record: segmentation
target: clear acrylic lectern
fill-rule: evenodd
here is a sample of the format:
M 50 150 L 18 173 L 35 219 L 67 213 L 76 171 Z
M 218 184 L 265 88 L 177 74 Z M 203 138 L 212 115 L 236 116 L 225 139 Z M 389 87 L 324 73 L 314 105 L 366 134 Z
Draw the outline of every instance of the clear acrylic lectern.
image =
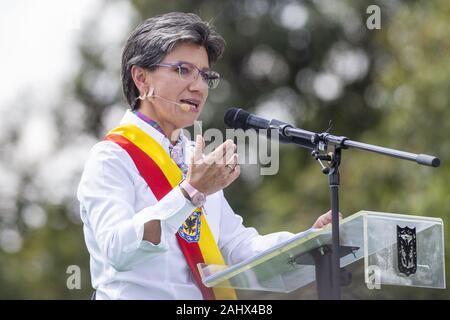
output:
M 442 219 L 429 217 L 365 211 L 361 211 L 340 221 L 340 264 L 342 268 L 364 257 L 365 277 L 367 283 L 376 281 L 379 285 L 384 284 L 436 288 L 445 288 L 444 236 Z M 198 265 L 204 284 L 209 287 L 231 287 L 237 289 L 243 289 L 282 292 L 290 292 L 317 280 L 320 299 L 320 282 L 328 282 L 329 259 L 325 259 L 331 250 L 331 230 L 329 226 L 322 229 L 312 229 L 296 235 L 292 238 L 269 249 L 234 265 Z

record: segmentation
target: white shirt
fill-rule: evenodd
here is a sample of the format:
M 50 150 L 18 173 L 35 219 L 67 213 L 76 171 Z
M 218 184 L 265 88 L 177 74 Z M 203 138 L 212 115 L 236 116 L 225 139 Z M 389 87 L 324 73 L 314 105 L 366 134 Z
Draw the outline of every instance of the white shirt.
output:
M 92 286 L 97 290 L 96 299 L 202 299 L 201 293 L 195 283 L 175 235 L 178 229 L 196 207 L 185 197 L 177 186 L 158 202 L 127 152 L 114 142 L 102 140 L 93 147 L 84 169 L 78 189 L 78 195 L 86 245 L 90 255 L 90 266 Z M 227 264 L 235 264 L 249 257 L 291 237 L 292 233 L 280 232 L 262 236 L 253 228 L 244 227 L 240 216 L 234 213 L 224 196 L 223 191 L 208 196 L 203 210 L 206 220 Z M 120 124 L 134 124 L 162 145 L 168 154 L 170 141 L 165 136 L 131 112 L 127 111 Z M 157 246 L 143 239 L 144 224 L 152 220 L 161 220 L 161 241 Z M 193 151 L 193 142 L 189 141 L 183 136 L 185 160 L 187 164 Z

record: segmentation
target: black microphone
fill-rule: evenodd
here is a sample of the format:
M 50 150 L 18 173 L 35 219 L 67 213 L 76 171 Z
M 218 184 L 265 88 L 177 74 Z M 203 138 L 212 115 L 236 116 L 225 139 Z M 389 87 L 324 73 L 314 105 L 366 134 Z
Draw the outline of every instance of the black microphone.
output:
M 230 128 L 247 130 L 252 128 L 255 129 L 269 129 L 270 125 L 270 121 L 260 117 L 254 115 L 247 112 L 240 108 L 231 108 L 226 111 L 224 118 L 224 124 Z
M 269 120 L 263 118 L 252 114 L 240 108 L 231 108 L 226 111 L 224 118 L 225 125 L 229 128 L 246 130 L 251 129 L 259 130 L 264 129 L 278 129 L 279 135 L 279 141 L 282 143 L 294 143 L 306 148 L 313 150 L 316 146 L 309 140 L 304 138 L 289 136 L 284 133 L 284 129 L 289 128 L 293 128 L 293 126 L 284 122 L 275 119 Z M 268 131 L 269 136 L 270 131 Z
M 317 139 L 328 142 L 346 149 L 350 147 L 358 149 L 377 153 L 406 160 L 417 162 L 419 164 L 435 167 L 440 166 L 440 159 L 434 156 L 423 154 L 417 154 L 368 144 L 350 140 L 345 137 L 332 135 L 327 132 L 320 134 L 293 127 L 293 126 L 284 122 L 275 119 L 269 120 L 262 118 L 247 112 L 239 108 L 231 108 L 226 111 L 224 118 L 225 125 L 229 128 L 248 130 L 253 129 L 259 130 L 264 129 L 277 129 L 280 143 L 294 143 L 300 146 L 308 149 L 315 150 L 315 143 L 319 142 Z M 268 138 L 271 138 L 269 134 L 272 130 L 267 130 Z

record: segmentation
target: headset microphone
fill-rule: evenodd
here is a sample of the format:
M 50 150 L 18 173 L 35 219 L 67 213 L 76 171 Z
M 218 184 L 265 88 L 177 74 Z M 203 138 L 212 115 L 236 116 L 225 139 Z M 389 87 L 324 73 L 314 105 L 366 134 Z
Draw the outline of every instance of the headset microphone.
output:
M 146 98 L 158 98 L 166 102 L 171 103 L 180 107 L 181 109 L 182 110 L 186 112 L 191 110 L 191 105 L 186 103 L 180 103 L 166 99 L 162 97 L 155 94 L 154 93 L 154 88 L 152 87 L 150 87 L 148 94 L 143 97 L 139 96 L 138 98 L 142 100 Z
M 162 97 L 157 95 L 153 95 L 152 97 L 155 97 L 160 99 L 166 102 L 174 104 L 178 106 L 184 111 L 186 112 L 191 110 L 191 105 L 186 103 L 180 103 L 173 101 L 168 100 Z

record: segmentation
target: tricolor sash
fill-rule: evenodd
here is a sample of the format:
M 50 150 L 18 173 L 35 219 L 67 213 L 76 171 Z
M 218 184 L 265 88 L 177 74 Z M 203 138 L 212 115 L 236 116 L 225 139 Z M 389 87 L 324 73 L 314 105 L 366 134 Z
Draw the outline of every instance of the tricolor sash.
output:
M 159 143 L 135 125 L 131 124 L 126 124 L 111 130 L 104 139 L 114 142 L 126 150 L 129 155 L 134 162 L 139 172 L 146 182 L 154 194 L 158 201 L 181 182 L 183 176 L 181 171 L 176 164 L 165 151 Z M 210 300 L 215 299 L 236 299 L 236 295 L 234 289 L 222 288 L 209 288 L 204 285 L 197 267 L 198 263 L 221 265 L 225 264 L 223 258 L 206 220 L 200 208 L 196 208 L 176 234 L 178 242 L 197 285 L 201 291 L 204 299 Z

